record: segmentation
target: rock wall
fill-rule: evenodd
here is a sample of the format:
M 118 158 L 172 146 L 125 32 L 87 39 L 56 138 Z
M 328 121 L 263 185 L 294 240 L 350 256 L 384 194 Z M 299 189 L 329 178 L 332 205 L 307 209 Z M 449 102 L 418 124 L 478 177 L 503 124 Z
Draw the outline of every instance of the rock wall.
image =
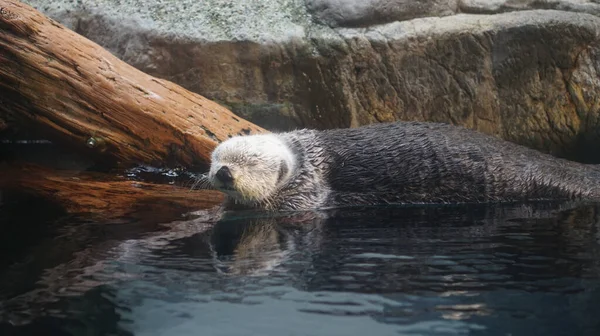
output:
M 52 1 L 26 0 L 29 4 L 106 48 L 126 62 L 154 76 L 165 78 L 227 106 L 240 116 L 271 130 L 285 130 L 302 127 L 321 128 L 352 127 L 380 121 L 407 120 L 441 121 L 466 126 L 563 157 L 590 162 L 600 162 L 600 154 L 599 79 L 600 5 L 597 1 L 483 0 L 431 0 L 425 1 L 389 0 L 275 0 L 253 1 L 215 0 L 151 0 Z

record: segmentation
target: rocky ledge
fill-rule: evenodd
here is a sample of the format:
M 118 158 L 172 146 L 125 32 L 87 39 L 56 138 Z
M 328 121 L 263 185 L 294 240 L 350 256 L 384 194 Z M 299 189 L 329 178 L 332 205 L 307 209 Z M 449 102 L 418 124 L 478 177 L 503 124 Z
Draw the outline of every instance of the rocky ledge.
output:
M 53 1 L 27 0 L 29 4 L 107 49 L 124 61 L 154 76 L 167 79 L 229 107 L 238 115 L 270 130 L 284 130 L 302 127 L 322 128 L 351 127 L 381 121 L 404 120 L 440 121 L 466 126 L 563 157 L 592 162 L 600 162 L 600 97 L 595 93 L 600 92 L 600 17 L 600 1 L 545 0 L 430 0 L 424 1 L 394 0 L 270 0 L 258 1 L 212 0 L 104 0 L 92 1 L 57 0 Z

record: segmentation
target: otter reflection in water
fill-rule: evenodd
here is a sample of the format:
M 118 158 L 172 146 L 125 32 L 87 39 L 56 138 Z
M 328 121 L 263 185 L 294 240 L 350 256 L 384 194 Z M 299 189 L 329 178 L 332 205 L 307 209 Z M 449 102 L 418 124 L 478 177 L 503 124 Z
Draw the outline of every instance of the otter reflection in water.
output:
M 157 249 L 152 253 L 162 256 L 186 258 L 193 254 L 194 259 L 211 259 L 210 268 L 225 275 L 268 275 L 274 273 L 303 273 L 302 268 L 319 269 L 314 260 L 336 259 L 343 260 L 340 245 L 347 245 L 351 248 L 379 249 L 381 254 L 393 254 L 402 250 L 406 253 L 428 253 L 453 255 L 454 247 L 431 244 L 432 241 L 457 238 L 470 240 L 470 248 L 492 248 L 497 242 L 488 242 L 488 237 L 493 237 L 503 233 L 506 226 L 521 221 L 523 228 L 530 223 L 542 222 L 552 229 L 564 225 L 563 238 L 574 239 L 581 232 L 574 228 L 592 226 L 596 228 L 600 220 L 600 206 L 594 204 L 574 203 L 540 203 L 513 205 L 477 205 L 370 207 L 354 207 L 323 211 L 298 212 L 273 214 L 232 212 L 225 215 L 209 229 L 190 236 L 170 241 L 170 248 Z M 375 242 L 396 239 L 379 247 Z M 345 236 L 355 237 L 346 241 Z
M 312 212 L 287 216 L 273 216 L 250 218 L 233 218 L 220 220 L 209 233 L 210 238 L 208 242 L 212 253 L 215 267 L 220 272 L 234 275 L 265 275 L 290 258 L 298 257 L 298 253 L 305 253 L 309 251 L 318 251 L 322 242 L 322 231 L 325 219 L 317 213 Z

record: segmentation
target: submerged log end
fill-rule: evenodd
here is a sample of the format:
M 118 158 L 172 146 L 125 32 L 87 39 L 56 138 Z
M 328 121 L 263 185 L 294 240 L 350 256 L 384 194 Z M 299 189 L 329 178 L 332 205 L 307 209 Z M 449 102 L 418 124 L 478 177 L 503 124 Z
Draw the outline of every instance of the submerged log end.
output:
M 183 187 L 165 184 L 154 184 L 123 179 L 96 173 L 80 173 L 64 171 L 55 171 L 39 166 L 20 163 L 3 169 L 3 173 L 0 179 L 0 188 L 4 190 L 14 190 L 21 192 L 30 193 L 56 203 L 69 213 L 78 214 L 91 214 L 104 219 L 112 218 L 149 216 L 153 221 L 160 220 L 172 220 L 178 218 L 183 213 L 204 209 L 208 209 L 220 204 L 224 199 L 223 193 L 210 190 L 192 190 L 188 187 Z

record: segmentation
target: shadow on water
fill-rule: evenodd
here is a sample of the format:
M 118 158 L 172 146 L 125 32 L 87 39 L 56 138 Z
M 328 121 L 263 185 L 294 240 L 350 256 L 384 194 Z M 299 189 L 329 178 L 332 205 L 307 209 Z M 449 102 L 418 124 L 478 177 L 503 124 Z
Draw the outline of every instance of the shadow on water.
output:
M 216 222 L 210 214 L 198 211 L 193 218 L 149 227 L 128 223 L 97 223 L 56 213 L 44 232 L 12 240 L 3 234 L 2 243 L 14 258 L 3 260 L 0 269 L 0 335 L 400 335 L 598 335 L 600 323 L 600 204 L 539 204 L 354 208 L 273 216 L 227 216 Z

